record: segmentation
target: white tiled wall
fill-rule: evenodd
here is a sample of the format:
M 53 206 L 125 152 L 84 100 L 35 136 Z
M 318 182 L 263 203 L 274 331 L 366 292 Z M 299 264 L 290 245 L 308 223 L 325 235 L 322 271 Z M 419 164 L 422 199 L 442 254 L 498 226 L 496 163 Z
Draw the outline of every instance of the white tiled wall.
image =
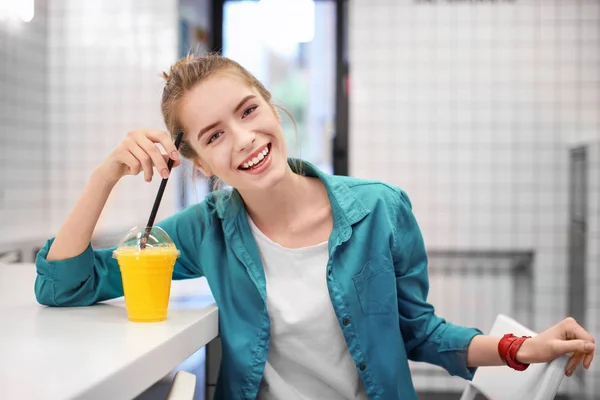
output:
M 128 130 L 143 127 L 164 129 L 160 111 L 162 84 L 160 73 L 168 68 L 177 58 L 177 0 L 112 0 L 102 1 L 52 0 L 36 2 L 36 15 L 33 22 L 13 28 L 0 21 L 0 42 L 3 52 L 0 62 L 0 81 L 2 85 L 0 104 L 2 152 L 1 219 L 0 242 L 17 237 L 37 239 L 55 234 L 75 202 L 93 169 L 125 135 Z M 148 184 L 139 176 L 125 178 L 114 191 L 96 232 L 124 232 L 135 225 L 146 224 L 158 186 L 159 178 Z M 175 207 L 173 184 L 169 184 L 157 220 L 171 213 Z
M 563 318 L 566 311 L 565 276 L 566 272 L 568 219 L 568 141 L 582 137 L 600 137 L 600 2 L 593 0 L 529 0 L 484 2 L 385 0 L 353 0 L 350 11 L 351 100 L 350 105 L 350 173 L 355 176 L 380 179 L 403 187 L 410 195 L 428 247 L 439 249 L 535 250 L 535 330 L 541 330 Z M 600 381 L 597 373 L 590 379 Z M 600 290 L 600 281 L 593 289 Z
M 92 170 L 131 129 L 147 127 L 164 130 L 160 112 L 160 99 L 162 91 L 162 81 L 159 75 L 177 59 L 177 0 L 113 0 L 98 2 L 71 0 L 53 0 L 48 3 L 49 33 L 48 37 L 49 53 L 50 202 L 51 206 L 50 230 L 58 229 Z M 141 177 L 126 177 L 114 193 L 99 225 L 98 230 L 125 231 L 135 225 L 143 225 L 148 218 L 160 180 L 155 177 L 152 184 L 146 184 Z M 161 206 L 161 216 L 173 212 L 174 185 L 169 185 Z
M 48 142 L 47 128 L 47 86 L 46 82 L 47 60 L 46 34 L 47 28 L 46 1 L 37 1 L 34 18 L 28 23 L 0 15 L 0 244 L 8 242 L 17 242 L 26 238 L 34 231 L 39 229 L 46 231 L 48 226 L 47 203 L 47 176 L 48 158 L 45 150 Z M 29 224 L 23 224 L 23 220 L 28 220 Z

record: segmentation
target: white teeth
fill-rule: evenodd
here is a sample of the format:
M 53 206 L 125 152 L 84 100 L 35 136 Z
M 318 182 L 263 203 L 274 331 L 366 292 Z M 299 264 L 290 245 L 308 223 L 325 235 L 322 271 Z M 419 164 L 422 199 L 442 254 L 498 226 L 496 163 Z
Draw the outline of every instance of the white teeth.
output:
M 243 163 L 242 166 L 243 169 L 248 169 L 256 165 L 266 157 L 269 153 L 269 148 L 265 147 L 258 155 L 246 163 Z

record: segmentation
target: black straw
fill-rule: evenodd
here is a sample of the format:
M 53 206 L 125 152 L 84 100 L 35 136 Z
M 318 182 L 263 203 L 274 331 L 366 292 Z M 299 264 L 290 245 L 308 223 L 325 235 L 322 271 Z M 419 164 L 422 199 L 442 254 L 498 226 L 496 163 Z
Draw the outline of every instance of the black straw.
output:
M 168 178 L 164 178 L 161 182 L 150 216 L 147 223 L 144 235 L 141 240 L 141 249 L 145 249 L 152 227 L 154 224 L 158 209 L 164 193 L 168 180 Z M 174 143 L 177 150 L 181 142 L 183 136 L 183 132 L 179 132 Z M 174 161 L 172 158 L 169 158 L 167 165 L 170 174 Z

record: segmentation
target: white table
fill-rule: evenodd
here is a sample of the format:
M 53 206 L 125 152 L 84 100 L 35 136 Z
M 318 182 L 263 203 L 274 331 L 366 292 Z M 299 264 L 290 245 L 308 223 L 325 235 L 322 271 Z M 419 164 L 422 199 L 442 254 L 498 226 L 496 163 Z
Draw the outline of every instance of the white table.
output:
M 218 311 L 204 278 L 173 282 L 167 321 L 156 323 L 134 323 L 127 320 L 123 298 L 88 307 L 58 308 L 40 306 L 35 299 L 33 288 L 36 272 L 33 264 L 0 265 L 0 398 L 10 400 L 53 399 L 131 399 L 159 380 L 218 335 Z

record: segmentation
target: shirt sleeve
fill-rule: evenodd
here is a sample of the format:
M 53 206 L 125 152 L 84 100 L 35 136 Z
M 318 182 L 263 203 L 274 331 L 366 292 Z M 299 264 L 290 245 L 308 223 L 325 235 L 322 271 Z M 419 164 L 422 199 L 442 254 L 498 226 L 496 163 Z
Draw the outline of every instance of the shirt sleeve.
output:
M 55 306 L 83 306 L 123 296 L 123 291 L 121 275 L 117 261 L 113 257 L 113 252 L 116 247 L 94 250 L 90 244 L 81 254 L 69 259 L 48 261 L 46 258 L 55 238 L 51 238 L 39 252 L 36 257 L 36 266 L 37 274 L 34 289 L 37 301 L 42 305 Z M 199 262 L 199 252 L 203 220 L 199 211 L 200 205 L 195 205 L 187 208 L 162 221 L 157 224 L 169 235 L 180 252 L 179 256 L 174 267 L 173 279 L 185 279 L 203 276 L 203 272 Z
M 471 381 L 477 368 L 467 368 L 467 349 L 473 337 L 483 333 L 478 329 L 454 325 L 437 316 L 433 307 L 427 300 L 429 288 L 428 269 L 428 259 L 420 229 L 412 211 L 412 205 L 406 193 L 400 190 L 397 207 L 397 218 L 395 246 L 393 253 L 398 297 L 399 322 L 409 360 L 426 362 L 444 368 L 450 375 L 458 376 Z

